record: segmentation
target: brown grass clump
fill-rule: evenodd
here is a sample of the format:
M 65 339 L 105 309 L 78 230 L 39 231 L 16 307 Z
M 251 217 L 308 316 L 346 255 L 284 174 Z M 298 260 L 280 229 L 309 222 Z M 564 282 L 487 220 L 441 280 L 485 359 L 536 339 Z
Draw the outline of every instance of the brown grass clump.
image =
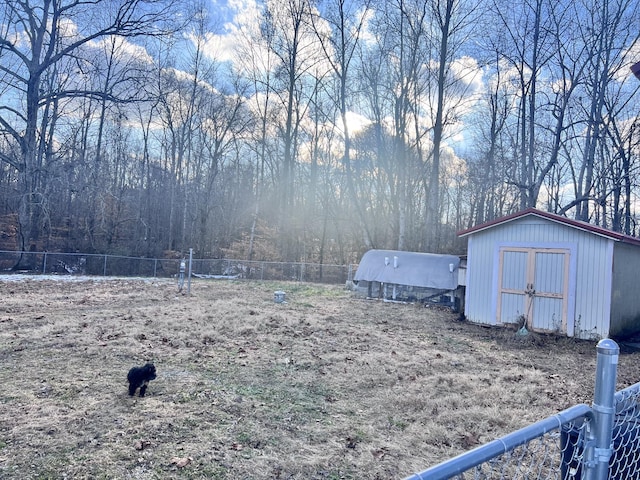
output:
M 515 339 L 513 331 L 469 325 L 444 310 L 355 299 L 340 287 L 300 284 L 215 281 L 193 281 L 191 296 L 179 295 L 173 282 L 105 279 L 77 281 L 26 280 L 1 283 L 0 328 L 0 478 L 41 479 L 200 479 L 398 479 L 578 403 L 592 400 L 596 344 L 534 334 L 525 340 Z M 158 378 L 151 382 L 145 398 L 127 396 L 126 375 L 129 368 L 150 360 L 157 364 Z M 637 382 L 640 362 L 633 353 L 620 358 L 619 387 Z M 273 303 L 273 291 L 285 290 L 288 303 Z

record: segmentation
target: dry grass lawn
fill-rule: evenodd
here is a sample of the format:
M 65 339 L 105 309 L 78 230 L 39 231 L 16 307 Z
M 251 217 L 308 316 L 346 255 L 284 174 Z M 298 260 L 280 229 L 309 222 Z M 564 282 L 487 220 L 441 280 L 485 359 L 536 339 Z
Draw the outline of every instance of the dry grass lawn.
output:
M 24 279 L 0 282 L 0 478 L 36 479 L 398 479 L 575 404 L 592 400 L 596 343 L 539 335 L 517 339 L 513 331 L 469 325 L 445 310 L 356 299 L 341 287 L 321 285 L 194 280 L 190 296 L 179 294 L 170 280 L 89 279 L 70 281 Z M 127 396 L 126 371 L 148 360 L 155 362 L 159 374 L 143 398 Z M 621 355 L 618 388 L 640 381 L 640 361 L 636 353 Z M 273 291 L 285 290 L 288 303 L 274 304 Z

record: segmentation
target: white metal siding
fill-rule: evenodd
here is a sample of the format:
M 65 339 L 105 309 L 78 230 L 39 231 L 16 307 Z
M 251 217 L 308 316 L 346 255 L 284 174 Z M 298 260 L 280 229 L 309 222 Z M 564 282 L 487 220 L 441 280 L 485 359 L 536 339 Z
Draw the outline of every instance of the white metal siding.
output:
M 546 331 L 561 331 L 562 325 L 562 318 L 563 310 L 561 301 L 551 298 L 539 297 L 535 299 L 535 303 L 533 308 L 536 313 L 536 316 L 542 319 L 544 321 L 538 323 L 535 327 Z
M 502 276 L 502 284 L 503 288 L 520 290 L 524 290 L 525 288 L 527 265 L 527 252 L 519 251 L 508 251 L 504 253 L 503 263 L 510 265 L 510 269 L 503 269 Z
M 611 284 L 613 240 L 608 239 L 578 231 L 580 243 L 577 273 L 575 320 L 576 336 L 586 339 L 590 338 L 607 337 L 609 333 L 611 294 Z
M 535 267 L 533 283 L 536 292 L 533 298 L 533 325 L 536 329 L 574 334 L 573 331 L 567 332 L 567 301 L 569 278 L 571 274 L 569 264 L 571 252 L 567 250 L 556 251 L 550 250 L 548 251 L 534 251 L 534 263 Z
M 498 271 L 499 279 L 498 292 L 499 298 L 497 298 L 499 312 L 496 315 L 496 319 L 501 323 L 518 323 L 523 315 L 527 315 L 524 295 L 522 293 L 526 288 L 526 278 L 528 266 L 528 253 L 525 251 L 505 251 L 502 253 L 501 266 Z M 505 264 L 509 267 L 504 268 Z
M 582 338 L 603 337 L 608 336 L 611 290 L 611 263 L 613 248 L 613 241 L 604 237 L 537 217 L 526 217 L 470 234 L 468 238 L 468 263 L 465 314 L 470 321 L 488 324 L 496 324 L 499 250 L 501 246 L 564 248 L 570 248 L 573 256 L 569 293 L 570 312 L 573 318 L 568 318 L 569 336 L 575 328 L 575 335 Z
M 484 235 L 472 235 L 468 237 L 467 256 L 467 272 L 465 296 L 465 315 L 471 322 L 490 324 L 495 324 L 495 313 L 494 297 L 495 279 L 493 269 L 493 250 Z
M 526 309 L 523 295 L 519 295 L 510 293 L 505 293 L 503 292 L 500 300 L 501 304 L 499 319 L 499 322 L 505 324 L 514 324 L 519 323 L 522 315 L 526 315 Z
M 549 253 L 535 252 L 536 259 L 535 284 L 537 290 L 545 292 L 559 294 L 563 293 L 564 255 L 560 253 Z

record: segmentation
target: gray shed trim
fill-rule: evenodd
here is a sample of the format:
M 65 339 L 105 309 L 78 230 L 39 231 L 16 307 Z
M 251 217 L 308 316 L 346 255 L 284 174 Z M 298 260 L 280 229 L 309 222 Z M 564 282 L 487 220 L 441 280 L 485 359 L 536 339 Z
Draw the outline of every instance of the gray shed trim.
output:
M 354 277 L 355 281 L 364 281 L 447 290 L 455 290 L 458 285 L 458 274 L 457 270 L 460 264 L 460 258 L 453 255 L 445 255 L 389 250 L 370 250 L 363 255 Z

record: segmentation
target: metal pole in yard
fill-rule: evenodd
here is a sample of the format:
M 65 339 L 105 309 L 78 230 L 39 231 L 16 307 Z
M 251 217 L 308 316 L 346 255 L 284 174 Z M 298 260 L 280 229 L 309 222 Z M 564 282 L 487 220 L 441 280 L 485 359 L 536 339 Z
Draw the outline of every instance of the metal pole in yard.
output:
M 594 399 L 592 406 L 593 416 L 592 426 L 588 431 L 585 452 L 585 480 L 607 480 L 609 476 L 609 461 L 613 453 L 612 438 L 615 415 L 615 391 L 617 376 L 617 369 L 619 353 L 619 347 L 616 342 L 610 339 L 602 339 L 597 346 L 597 360 Z
M 190 295 L 191 283 L 192 266 L 193 254 L 193 248 L 190 248 L 189 258 L 188 277 L 188 285 L 187 294 Z

